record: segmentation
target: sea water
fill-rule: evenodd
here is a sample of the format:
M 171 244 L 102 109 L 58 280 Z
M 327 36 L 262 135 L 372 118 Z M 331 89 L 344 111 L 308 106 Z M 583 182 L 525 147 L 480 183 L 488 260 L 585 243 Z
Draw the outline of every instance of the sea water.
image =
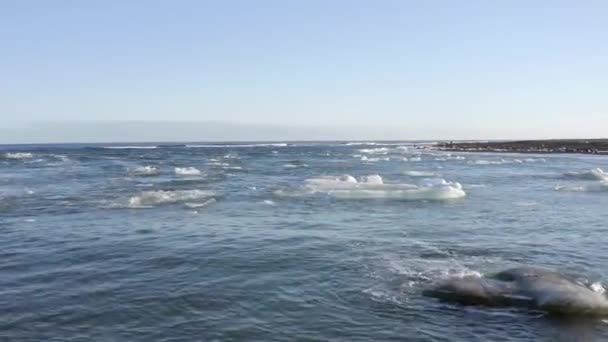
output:
M 526 310 L 458 306 L 422 296 L 422 291 L 438 280 L 453 276 L 480 276 L 514 266 L 528 265 L 552 268 L 572 274 L 601 291 L 608 274 L 606 258 L 608 191 L 608 157 L 586 155 L 459 153 L 436 151 L 431 143 L 397 142 L 276 143 L 227 143 L 67 145 L 1 145 L 0 151 L 0 340 L 15 341 L 241 341 L 293 341 L 297 340 L 368 341 L 396 340 L 449 341 L 606 340 L 608 325 L 598 318 L 557 318 Z

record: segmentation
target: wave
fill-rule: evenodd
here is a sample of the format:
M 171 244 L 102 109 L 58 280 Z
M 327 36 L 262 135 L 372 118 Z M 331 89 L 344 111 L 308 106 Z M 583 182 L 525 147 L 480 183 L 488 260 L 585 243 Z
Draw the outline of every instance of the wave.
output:
M 274 201 L 270 200 L 265 200 L 261 203 L 271 206 L 275 206 L 277 204 Z
M 596 168 L 589 171 L 577 172 L 568 172 L 564 173 L 564 177 L 582 180 L 592 180 L 596 182 L 578 185 L 559 185 L 554 188 L 558 191 L 575 192 L 601 192 L 608 191 L 608 173 L 603 171 L 601 168 Z
M 411 177 L 436 177 L 437 175 L 436 173 L 428 171 L 418 171 L 412 170 L 410 171 L 405 171 L 404 174 Z
M 385 184 L 380 175 L 373 175 L 362 177 L 358 180 L 350 175 L 345 175 L 336 177 L 325 177 L 313 178 L 305 180 L 305 189 L 311 193 L 325 193 L 333 197 L 349 199 L 388 199 L 411 200 L 441 200 L 463 198 L 466 194 L 460 183 L 453 182 L 449 182 L 443 179 L 426 179 L 420 184 Z
M 159 190 L 155 191 L 145 191 L 129 199 L 128 208 L 145 208 L 160 204 L 168 204 L 205 199 L 215 196 L 217 194 L 213 191 L 199 190 L 178 190 L 170 191 Z
M 129 171 L 132 175 L 139 176 L 154 176 L 159 174 L 161 170 L 156 167 L 148 166 L 140 166 L 129 170 Z
M 178 167 L 175 167 L 174 171 L 176 175 L 185 176 L 199 176 L 203 173 L 200 170 L 194 167 L 186 167 L 182 168 Z
M 217 167 L 225 167 L 230 166 L 230 164 L 217 161 L 211 161 L 207 163 L 207 165 Z
M 496 165 L 513 164 L 530 163 L 545 162 L 547 161 L 543 158 L 535 158 L 517 159 L 517 158 L 509 160 L 510 159 L 502 159 L 502 158 L 498 160 L 491 160 L 481 159 L 467 162 L 469 163 L 467 164 L 480 165 Z
M 256 144 L 190 144 L 185 146 L 189 148 L 241 148 L 262 147 L 286 147 L 290 146 L 286 143 L 258 143 Z
M 603 192 L 608 191 L 608 181 L 600 181 L 592 184 L 584 185 L 567 185 L 565 186 L 559 185 L 555 187 L 555 191 L 574 192 Z
M 568 172 L 564 173 L 565 178 L 570 178 L 586 180 L 593 180 L 608 181 L 608 173 L 604 171 L 600 168 L 596 168 L 588 171 L 576 172 Z
M 162 144 L 157 146 L 159 148 L 182 148 L 188 146 L 184 144 Z
M 103 146 L 100 148 L 107 149 L 155 149 L 159 147 L 155 146 Z
M 188 208 L 194 209 L 199 208 L 205 207 L 209 205 L 217 202 L 214 198 L 210 198 L 201 203 L 197 202 L 187 202 L 183 204 Z
M 370 158 L 366 156 L 363 156 L 359 159 L 362 161 L 371 163 L 381 161 L 390 161 L 390 157 L 376 158 L 378 157 Z
M 477 160 L 470 162 L 469 163 L 469 164 L 480 165 L 500 165 L 508 163 L 506 162 L 508 161 L 504 160 L 500 159 L 502 160 Z
M 357 150 L 362 153 L 371 154 L 379 154 L 384 155 L 389 153 L 390 149 L 385 147 L 380 147 L 382 148 L 363 149 L 361 149 Z
M 33 154 L 28 152 L 16 152 L 14 153 L 8 152 L 4 154 L 4 155 L 6 159 L 31 159 L 33 158 Z
M 300 168 L 307 167 L 309 166 L 305 163 L 299 160 L 292 160 L 283 165 L 284 168 Z

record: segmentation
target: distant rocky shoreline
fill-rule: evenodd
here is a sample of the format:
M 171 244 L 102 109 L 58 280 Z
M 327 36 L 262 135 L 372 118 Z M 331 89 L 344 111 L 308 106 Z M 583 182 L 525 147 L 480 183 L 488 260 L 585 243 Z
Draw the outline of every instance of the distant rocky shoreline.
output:
M 580 139 L 574 140 L 536 140 L 514 141 L 471 142 L 443 142 L 436 145 L 438 149 L 446 151 L 471 152 L 500 152 L 523 153 L 571 153 L 608 155 L 608 139 L 590 139 L 588 140 Z

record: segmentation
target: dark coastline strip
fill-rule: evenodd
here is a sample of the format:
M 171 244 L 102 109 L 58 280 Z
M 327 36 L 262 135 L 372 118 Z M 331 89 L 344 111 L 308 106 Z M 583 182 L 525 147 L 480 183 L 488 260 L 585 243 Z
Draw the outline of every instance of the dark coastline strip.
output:
M 593 139 L 585 140 L 582 139 L 578 140 L 537 140 L 515 141 L 474 142 L 445 142 L 437 144 L 436 148 L 444 151 L 467 152 L 495 152 L 518 153 L 568 153 L 608 155 L 608 139 Z

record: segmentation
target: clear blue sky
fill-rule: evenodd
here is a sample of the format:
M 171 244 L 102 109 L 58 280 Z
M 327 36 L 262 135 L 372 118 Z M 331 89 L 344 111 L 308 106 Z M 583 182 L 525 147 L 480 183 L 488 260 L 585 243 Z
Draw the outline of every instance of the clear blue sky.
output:
M 289 0 L 271 1 L 127 1 L 0 0 L 0 116 L 6 127 L 38 122 L 88 120 L 217 121 L 298 126 L 376 126 L 402 129 L 405 138 L 487 138 L 608 136 L 608 75 L 608 1 L 425 1 Z

